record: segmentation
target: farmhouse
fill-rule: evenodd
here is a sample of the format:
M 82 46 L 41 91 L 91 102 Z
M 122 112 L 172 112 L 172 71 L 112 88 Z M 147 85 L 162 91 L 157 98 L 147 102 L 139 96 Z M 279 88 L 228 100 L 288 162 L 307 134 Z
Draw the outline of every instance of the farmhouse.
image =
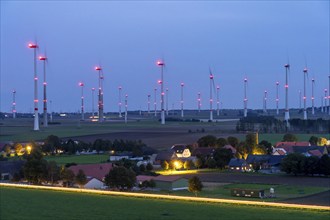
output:
M 236 171 L 240 172 L 249 171 L 251 170 L 250 167 L 244 159 L 232 158 L 229 163 L 228 166 L 229 170 L 232 171 Z
M 19 173 L 25 163 L 26 162 L 22 160 L 18 160 L 16 161 L 0 161 L 0 180 L 11 180 L 16 173 Z
M 103 182 L 104 178 L 109 172 L 113 167 L 113 163 L 103 163 L 99 164 L 85 164 L 73 166 L 69 167 L 69 169 L 73 171 L 76 176 L 81 169 L 85 174 L 87 178 L 88 182 L 83 186 L 86 188 L 91 188 L 95 189 L 97 188 L 99 189 L 104 187 L 104 183 Z

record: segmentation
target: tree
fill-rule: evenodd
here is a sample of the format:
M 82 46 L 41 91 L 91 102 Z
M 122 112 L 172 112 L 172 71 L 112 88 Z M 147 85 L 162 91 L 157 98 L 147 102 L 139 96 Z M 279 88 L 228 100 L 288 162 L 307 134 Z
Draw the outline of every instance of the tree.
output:
M 59 180 L 60 178 L 60 168 L 58 167 L 56 162 L 54 161 L 49 161 L 47 165 L 47 181 L 48 181 L 52 184 L 53 184 Z
M 227 166 L 231 158 L 233 158 L 233 155 L 231 150 L 222 148 L 219 148 L 215 150 L 213 154 L 213 157 L 216 162 L 217 167 L 219 167 L 221 169 L 225 168 L 226 164 Z
M 263 148 L 266 150 L 267 154 L 271 155 L 273 151 L 272 144 L 269 142 L 265 140 L 262 140 L 259 144 L 259 146 L 265 147 Z
M 292 134 L 288 133 L 284 135 L 282 141 L 285 142 L 297 142 L 298 140 L 296 136 Z
M 230 145 L 235 148 L 238 146 L 239 142 L 238 138 L 231 136 L 230 135 L 227 139 L 229 145 Z
M 223 146 L 228 145 L 228 141 L 224 138 L 218 138 L 217 141 L 217 146 L 220 147 L 225 147 Z
M 147 171 L 152 171 L 153 169 L 153 165 L 151 163 L 147 163 L 146 168 Z
M 7 157 L 9 157 L 11 152 L 11 146 L 8 144 L 6 144 L 4 148 L 4 150 L 6 154 Z
M 146 166 L 143 164 L 142 163 L 139 167 L 139 171 L 142 172 L 142 173 L 146 171 Z
M 23 148 L 22 144 L 18 143 L 17 142 L 14 146 L 15 152 L 16 154 L 20 153 Z
M 315 156 L 311 156 L 309 157 L 305 157 L 303 161 L 303 170 L 306 176 L 307 175 L 312 175 L 312 176 L 317 173 L 319 173 L 319 158 Z
M 318 141 L 317 145 L 320 146 L 326 146 L 327 144 L 327 139 L 322 137 L 320 137 L 319 139 L 318 137 Z
M 318 137 L 314 136 L 311 136 L 309 140 L 309 143 L 312 145 L 317 145 L 318 141 Z
M 58 149 L 62 148 L 61 147 L 61 142 L 58 136 L 53 135 L 49 135 L 46 139 L 44 143 L 44 144 L 43 148 L 44 152 L 54 154 L 54 153 L 56 154 L 58 153 Z
M 294 174 L 295 176 L 299 174 L 303 173 L 303 163 L 305 156 L 299 153 L 293 153 L 286 156 L 286 157 L 282 159 L 281 166 L 281 170 L 287 173 L 288 174 Z
M 191 160 L 187 160 L 184 162 L 184 166 L 183 164 L 184 169 L 189 170 L 193 167 L 193 162 Z
M 215 168 L 217 165 L 216 161 L 212 158 L 208 158 L 206 162 L 207 167 L 210 168 Z
M 79 170 L 75 178 L 76 183 L 80 186 L 81 189 L 87 182 L 87 178 L 83 170 L 79 169 Z
M 161 166 L 164 170 L 168 170 L 169 168 L 169 163 L 165 160 L 164 160 L 161 165 Z
M 43 156 L 40 148 L 35 146 L 36 147 L 33 147 L 31 152 L 30 154 L 26 156 L 26 161 L 27 160 L 23 167 L 24 176 L 30 183 L 35 184 L 39 184 L 43 181 L 47 179 L 47 161 L 43 159 Z
M 330 157 L 328 155 L 324 155 L 320 158 L 319 163 L 319 168 L 320 174 L 322 174 L 328 176 L 330 175 Z
M 216 146 L 217 140 L 217 138 L 215 136 L 211 135 L 206 135 L 208 136 L 204 136 L 200 138 L 197 142 L 200 148 L 201 147 L 212 147 Z
M 200 158 L 196 158 L 196 160 L 194 161 L 194 165 L 198 170 L 201 166 L 202 167 L 203 164 L 201 159 Z
M 134 172 L 133 171 L 122 166 L 117 166 L 119 167 L 115 167 L 111 170 L 109 172 L 105 177 L 105 184 L 110 187 L 112 188 L 116 188 L 122 190 L 127 189 L 131 189 L 134 185 L 136 181 L 136 176 Z
M 63 186 L 69 186 L 73 185 L 74 179 L 75 179 L 75 175 L 74 175 L 73 171 L 65 167 L 62 167 L 60 173 L 60 178 L 61 178 L 63 182 Z
M 188 185 L 188 190 L 191 192 L 195 193 L 195 196 L 197 196 L 197 193 L 202 191 L 203 185 L 199 178 L 196 176 L 195 176 L 190 179 L 189 178 Z

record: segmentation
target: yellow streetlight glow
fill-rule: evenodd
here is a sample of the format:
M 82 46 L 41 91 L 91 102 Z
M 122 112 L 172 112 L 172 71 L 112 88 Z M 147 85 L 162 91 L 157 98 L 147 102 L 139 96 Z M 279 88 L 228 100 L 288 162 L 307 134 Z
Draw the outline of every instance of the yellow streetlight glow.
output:
M 29 145 L 27 145 L 26 148 L 28 154 L 30 154 L 30 153 L 32 149 L 33 148 Z

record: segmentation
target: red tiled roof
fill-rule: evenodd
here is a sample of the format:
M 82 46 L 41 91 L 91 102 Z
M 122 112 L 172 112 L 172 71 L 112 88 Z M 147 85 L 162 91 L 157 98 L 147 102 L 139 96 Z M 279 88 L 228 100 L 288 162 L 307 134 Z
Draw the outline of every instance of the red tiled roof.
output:
M 69 169 L 73 171 L 76 176 L 79 170 L 83 170 L 83 171 L 87 177 L 93 177 L 100 180 L 104 180 L 103 179 L 109 172 L 113 167 L 112 163 L 104 163 L 100 164 L 83 164 L 69 167 Z
M 308 142 L 277 142 L 275 146 L 275 148 L 283 148 L 283 146 L 310 146 L 310 143 Z

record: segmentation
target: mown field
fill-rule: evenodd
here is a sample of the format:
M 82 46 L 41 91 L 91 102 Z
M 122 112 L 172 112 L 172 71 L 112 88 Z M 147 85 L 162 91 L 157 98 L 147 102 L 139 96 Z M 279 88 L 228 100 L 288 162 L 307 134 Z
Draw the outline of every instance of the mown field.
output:
M 187 219 L 191 220 L 212 219 L 223 219 L 230 220 L 242 219 L 249 220 L 262 219 L 273 220 L 278 219 L 305 220 L 303 219 L 324 220 L 329 218 L 329 212 L 323 211 L 301 210 L 252 206 L 203 203 L 162 200 L 107 196 L 105 195 L 98 195 L 48 191 L 27 189 L 21 189 L 1 187 L 0 199 L 1 197 L 0 216 L 0 220 L 23 219 L 33 220 L 64 219 L 68 220 L 73 219 L 96 219 L 100 220 L 105 219 L 142 219 L 146 220 L 151 219 Z
M 107 162 L 108 158 L 109 160 L 109 155 L 107 154 L 96 154 L 94 155 L 75 155 L 47 156 L 44 158 L 48 161 L 54 161 L 59 165 L 64 165 L 68 163 L 85 164 L 89 164 L 102 163 Z

